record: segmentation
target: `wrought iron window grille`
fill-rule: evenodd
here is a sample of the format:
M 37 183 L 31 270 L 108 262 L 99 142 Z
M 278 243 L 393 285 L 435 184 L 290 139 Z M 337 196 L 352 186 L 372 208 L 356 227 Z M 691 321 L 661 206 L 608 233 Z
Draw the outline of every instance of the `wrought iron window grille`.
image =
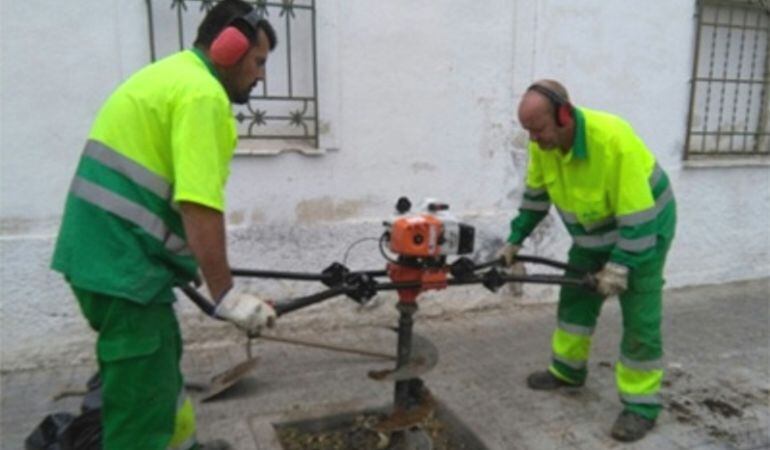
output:
M 238 130 L 240 145 L 239 153 L 271 153 L 287 149 L 304 151 L 319 148 L 319 113 L 316 44 L 316 11 L 315 0 L 282 0 L 276 1 L 257 0 L 246 2 L 253 5 L 262 17 L 268 20 L 275 29 L 278 39 L 278 46 L 270 55 L 264 82 L 254 89 L 247 104 L 234 106 L 234 116 Z M 179 50 L 191 48 L 197 32 L 197 27 L 205 15 L 220 0 L 146 0 L 151 62 Z
M 770 113 L 768 109 L 770 101 L 770 2 L 766 0 L 698 0 L 696 7 L 696 33 L 684 159 L 752 157 L 770 157 Z

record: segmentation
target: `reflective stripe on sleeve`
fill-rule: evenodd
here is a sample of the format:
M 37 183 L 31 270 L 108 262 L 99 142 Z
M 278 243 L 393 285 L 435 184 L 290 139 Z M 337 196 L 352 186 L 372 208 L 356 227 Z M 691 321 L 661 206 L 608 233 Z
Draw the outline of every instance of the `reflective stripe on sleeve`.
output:
M 524 195 L 531 197 L 537 197 L 547 193 L 546 189 L 544 188 L 540 188 L 536 189 L 527 187 L 525 189 Z
M 520 208 L 525 209 L 536 211 L 547 211 L 550 207 L 551 203 L 548 201 L 535 201 L 524 198 L 521 204 Z

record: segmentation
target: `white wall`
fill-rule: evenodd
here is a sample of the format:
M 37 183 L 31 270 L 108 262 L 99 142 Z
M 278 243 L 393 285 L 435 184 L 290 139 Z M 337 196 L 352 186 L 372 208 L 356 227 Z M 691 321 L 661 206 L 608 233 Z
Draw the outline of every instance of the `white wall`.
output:
M 338 149 L 314 158 L 293 153 L 264 157 L 236 156 L 228 189 L 232 261 L 239 266 L 317 270 L 342 257 L 349 244 L 362 237 L 377 237 L 398 196 L 442 198 L 478 229 L 482 257 L 490 254 L 507 234 L 507 225 L 518 204 L 526 161 L 526 136 L 516 122 L 514 107 L 531 80 L 548 76 L 565 82 L 576 104 L 615 112 L 631 122 L 671 175 L 679 203 L 679 234 L 670 257 L 668 276 L 671 287 L 767 276 L 770 245 L 765 223 L 770 213 L 770 178 L 767 167 L 684 168 L 681 159 L 688 101 L 694 2 L 605 2 L 597 0 L 578 2 L 504 0 L 435 2 L 323 0 L 319 2 L 318 36 L 321 119 L 329 127 L 323 141 Z M 1 27 L 0 214 L 2 364 L 9 368 L 89 357 L 92 340 L 64 283 L 47 267 L 68 184 L 93 116 L 113 87 L 148 60 L 144 2 L 82 0 L 51 10 L 49 1 L 2 1 Z M 379 308 L 360 310 L 343 299 L 286 318 L 283 327 L 391 320 L 393 297 L 384 296 Z M 423 315 L 486 306 L 510 298 L 487 294 L 480 288 L 440 292 L 421 305 Z M 529 251 L 561 259 L 569 241 L 557 219 L 550 216 L 531 239 Z M 197 342 L 222 336 L 205 332 L 212 326 L 184 302 L 187 338 Z M 351 251 L 348 264 L 356 269 L 383 265 L 375 246 L 365 242 Z M 254 286 L 277 298 L 311 291 L 316 287 L 268 281 Z M 524 301 L 553 300 L 555 289 L 528 288 Z

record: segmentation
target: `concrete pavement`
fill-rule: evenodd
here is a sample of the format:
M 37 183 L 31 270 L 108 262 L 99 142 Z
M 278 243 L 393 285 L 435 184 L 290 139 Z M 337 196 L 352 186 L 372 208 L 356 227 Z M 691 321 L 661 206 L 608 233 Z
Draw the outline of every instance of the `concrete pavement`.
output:
M 430 318 L 415 316 L 415 332 L 432 339 L 441 353 L 438 366 L 423 379 L 432 392 L 471 428 L 490 449 L 508 450 L 521 449 L 761 449 L 770 448 L 770 279 L 765 279 L 714 286 L 706 286 L 666 291 L 663 327 L 667 366 L 663 394 L 666 406 L 655 429 L 640 443 L 618 444 L 608 436 L 610 426 L 621 408 L 614 386 L 613 363 L 617 355 L 620 332 L 619 307 L 613 300 L 606 304 L 595 335 L 587 384 L 583 388 L 555 393 L 532 392 L 523 385 L 527 374 L 547 365 L 550 337 L 555 321 L 555 304 L 521 306 L 512 302 L 486 310 L 447 314 Z M 253 375 L 212 402 L 196 403 L 200 439 L 226 438 L 243 450 L 265 449 L 255 441 L 256 429 L 267 420 L 286 420 L 321 411 L 351 411 L 388 404 L 392 396 L 392 386 L 368 379 L 367 370 L 388 367 L 387 361 L 261 340 L 252 348 L 261 361 Z M 23 439 L 48 412 L 77 410 L 82 398 L 71 396 L 53 400 L 64 391 L 81 388 L 94 369 L 94 364 L 16 371 L 2 373 L 1 443 L 3 449 L 23 449 Z M 395 349 L 395 334 L 382 328 L 367 326 L 293 332 L 293 336 L 389 352 Z M 188 380 L 203 380 L 244 358 L 243 341 L 229 346 L 188 351 L 183 364 Z

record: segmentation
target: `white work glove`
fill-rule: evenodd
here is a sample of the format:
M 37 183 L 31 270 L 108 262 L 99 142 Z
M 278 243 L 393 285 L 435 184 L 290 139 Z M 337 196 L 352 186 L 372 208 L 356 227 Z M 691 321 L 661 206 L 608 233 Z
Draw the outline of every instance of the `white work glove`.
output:
M 231 322 L 251 336 L 259 334 L 263 327 L 273 328 L 276 317 L 276 313 L 273 307 L 268 303 L 255 295 L 232 289 L 225 294 L 218 304 L 215 311 L 216 316 Z
M 520 250 L 522 246 L 515 244 L 507 243 L 497 252 L 497 257 L 504 259 L 504 266 L 508 267 L 512 266 L 516 261 L 516 255 Z
M 607 262 L 603 268 L 603 269 L 596 273 L 597 289 L 598 292 L 607 297 L 617 295 L 625 291 L 628 286 L 628 279 L 629 271 L 628 267 L 612 262 Z

